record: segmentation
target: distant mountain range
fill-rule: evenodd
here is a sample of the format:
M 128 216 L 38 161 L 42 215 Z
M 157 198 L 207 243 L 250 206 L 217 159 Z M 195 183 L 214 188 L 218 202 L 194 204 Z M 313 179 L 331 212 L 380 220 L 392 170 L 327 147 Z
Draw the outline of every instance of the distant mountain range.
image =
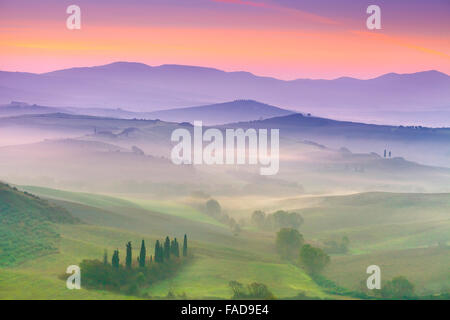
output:
M 218 103 L 242 99 L 256 100 L 291 110 L 340 119 L 346 119 L 364 122 L 418 124 L 432 126 L 448 126 L 450 117 L 450 76 L 436 71 L 428 71 L 409 74 L 387 74 L 373 79 L 363 80 L 345 77 L 333 80 L 317 80 L 301 79 L 289 81 L 257 76 L 247 72 L 227 72 L 210 68 L 175 65 L 165 65 L 154 67 L 139 63 L 118 62 L 102 66 L 67 69 L 41 74 L 14 72 L 0 72 L 0 103 L 7 103 L 13 100 L 52 106 L 67 106 L 114 109 L 119 108 L 142 112 L 149 112 L 173 108 Z

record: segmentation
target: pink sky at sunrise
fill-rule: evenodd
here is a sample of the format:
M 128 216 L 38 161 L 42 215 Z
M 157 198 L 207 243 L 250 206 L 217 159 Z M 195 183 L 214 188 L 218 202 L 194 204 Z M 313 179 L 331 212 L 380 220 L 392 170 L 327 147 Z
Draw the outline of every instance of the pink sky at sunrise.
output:
M 382 10 L 382 30 L 372 31 L 365 27 L 367 1 L 340 1 L 338 7 L 336 1 L 250 1 L 238 0 L 144 1 L 55 1 L 10 1 L 0 0 L 0 70 L 40 73 L 70 67 L 99 65 L 117 61 L 135 61 L 151 65 L 176 64 L 207 66 L 229 71 L 245 70 L 255 74 L 285 79 L 306 78 L 335 78 L 343 76 L 370 78 L 389 72 L 406 73 L 433 69 L 450 74 L 450 3 L 443 1 L 430 1 L 426 4 L 415 1 L 377 1 Z M 67 16 L 66 7 L 75 3 L 81 7 L 82 21 L 82 30 L 68 30 L 65 26 Z

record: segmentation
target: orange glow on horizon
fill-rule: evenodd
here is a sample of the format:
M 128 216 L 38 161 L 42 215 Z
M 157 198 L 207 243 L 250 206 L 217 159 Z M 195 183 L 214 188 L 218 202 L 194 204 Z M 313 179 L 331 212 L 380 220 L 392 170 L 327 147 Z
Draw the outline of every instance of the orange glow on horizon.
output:
M 312 78 L 322 78 L 326 79 L 348 76 L 360 78 L 370 78 L 389 72 L 407 73 L 434 69 L 450 74 L 450 45 L 446 38 L 409 35 L 388 36 L 381 33 L 362 31 L 352 31 L 341 28 L 320 30 L 258 29 L 237 27 L 217 28 L 166 26 L 108 26 L 84 24 L 81 31 L 70 31 L 53 21 L 39 23 L 36 29 L 14 27 L 0 28 L 0 70 L 33 72 L 40 73 L 68 67 L 100 65 L 116 61 L 132 61 L 145 63 L 150 65 L 173 64 L 195 65 L 218 68 L 227 71 L 248 71 L 258 75 L 275 77 L 283 79 Z

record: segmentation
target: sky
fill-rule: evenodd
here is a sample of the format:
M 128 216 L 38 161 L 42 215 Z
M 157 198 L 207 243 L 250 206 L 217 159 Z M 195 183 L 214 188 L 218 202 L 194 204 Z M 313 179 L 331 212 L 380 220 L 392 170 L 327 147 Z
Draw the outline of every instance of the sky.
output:
M 434 69 L 450 75 L 450 0 L 370 0 L 250 0 L 95 0 L 0 0 L 0 70 L 40 73 L 71 67 L 100 65 L 118 61 L 132 61 L 145 63 L 154 66 L 164 64 L 179 64 L 212 67 L 227 71 L 248 71 L 257 75 L 288 79 L 306 78 L 319 79 L 332 79 L 345 76 L 367 79 L 391 72 L 408 73 Z M 367 7 L 376 3 L 381 9 L 381 30 L 370 30 L 366 27 Z M 81 9 L 81 30 L 66 29 L 67 6 L 77 4 Z

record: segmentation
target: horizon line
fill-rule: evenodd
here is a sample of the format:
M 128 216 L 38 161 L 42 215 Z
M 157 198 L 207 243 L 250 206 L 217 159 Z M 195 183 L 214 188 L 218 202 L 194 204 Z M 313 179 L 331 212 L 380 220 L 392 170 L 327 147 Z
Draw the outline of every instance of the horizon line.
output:
M 173 66 L 186 67 L 208 69 L 222 72 L 227 73 L 247 73 L 259 78 L 268 78 L 277 80 L 281 81 L 290 82 L 300 80 L 319 80 L 330 81 L 344 79 L 348 79 L 359 80 L 363 81 L 376 79 L 388 75 L 410 75 L 419 73 L 432 72 L 437 72 L 445 75 L 450 77 L 450 75 L 446 73 L 439 70 L 433 69 L 421 70 L 413 72 L 405 73 L 390 72 L 386 73 L 382 73 L 378 75 L 373 77 L 363 78 L 358 78 L 350 76 L 343 75 L 338 77 L 332 78 L 301 78 L 301 77 L 290 79 L 283 79 L 272 76 L 260 75 L 248 71 L 242 70 L 238 70 L 230 71 L 209 66 L 192 65 L 182 64 L 166 63 L 159 65 L 150 65 L 142 62 L 132 61 L 115 61 L 107 63 L 98 65 L 82 66 L 77 66 L 60 69 L 51 70 L 46 72 L 34 73 L 36 72 L 5 70 L 1 69 L 0 72 L 21 73 L 25 73 L 37 75 L 44 75 L 56 72 L 75 69 L 81 69 L 101 67 L 107 66 L 115 64 L 134 64 L 143 65 L 147 67 L 153 68 L 157 68 L 167 66 Z

